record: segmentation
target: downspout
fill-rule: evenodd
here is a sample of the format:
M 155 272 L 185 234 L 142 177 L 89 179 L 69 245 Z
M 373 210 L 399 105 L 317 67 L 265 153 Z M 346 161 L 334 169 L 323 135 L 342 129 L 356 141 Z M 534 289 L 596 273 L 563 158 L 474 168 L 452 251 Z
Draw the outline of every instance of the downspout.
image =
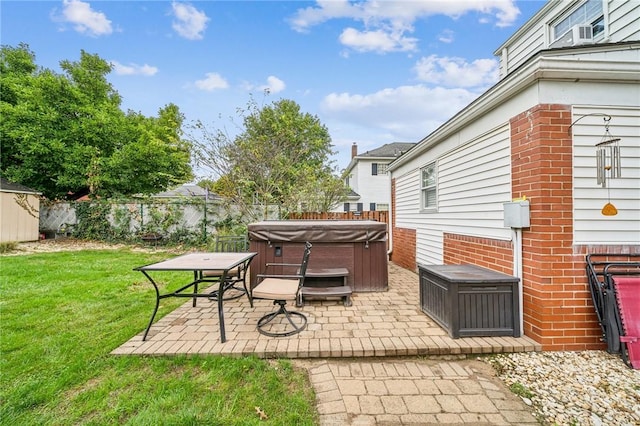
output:
M 393 202 L 394 198 L 393 190 L 394 186 L 390 183 L 392 188 L 391 199 L 389 204 L 388 219 L 388 249 L 387 253 L 388 259 L 390 261 L 393 250 L 393 207 L 394 203 Z M 392 182 L 394 180 L 390 177 Z
M 514 251 L 513 256 L 514 261 L 513 264 L 513 275 L 519 279 L 518 283 L 519 305 L 520 335 L 524 336 L 523 305 L 523 275 L 522 252 L 522 228 L 512 228 L 512 238 L 514 242 L 513 251 Z

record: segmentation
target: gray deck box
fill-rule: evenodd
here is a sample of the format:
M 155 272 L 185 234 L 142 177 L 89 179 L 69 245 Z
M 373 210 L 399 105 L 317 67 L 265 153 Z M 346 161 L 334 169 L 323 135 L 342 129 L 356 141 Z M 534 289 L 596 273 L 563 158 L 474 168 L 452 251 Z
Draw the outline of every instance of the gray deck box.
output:
M 428 315 L 446 329 L 452 338 L 478 336 L 520 336 L 518 278 L 474 265 L 419 265 L 420 302 L 422 311 Z

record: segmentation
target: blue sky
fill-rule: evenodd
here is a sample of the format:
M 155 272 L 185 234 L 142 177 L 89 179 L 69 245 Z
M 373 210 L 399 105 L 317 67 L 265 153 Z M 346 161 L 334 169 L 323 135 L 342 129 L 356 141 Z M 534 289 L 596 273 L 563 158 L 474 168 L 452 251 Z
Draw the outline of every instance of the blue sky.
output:
M 212 129 L 224 128 L 233 135 L 237 128 L 228 117 L 237 117 L 236 109 L 245 107 L 252 96 L 260 105 L 286 98 L 296 101 L 303 111 L 317 116 L 329 130 L 336 152 L 335 160 L 340 169 L 347 166 L 354 141 L 361 153 L 391 142 L 417 142 L 443 123 L 497 81 L 497 62 L 492 53 L 545 4 L 543 0 L 490 0 L 362 1 L 326 0 L 314 2 L 300 1 L 10 1 L 0 1 L 1 44 L 15 46 L 24 41 L 36 55 L 37 65 L 59 71 L 60 60 L 78 61 L 81 49 L 111 62 L 114 68 L 108 79 L 123 98 L 122 107 L 155 116 L 159 108 L 175 102 L 189 122 L 198 119 Z

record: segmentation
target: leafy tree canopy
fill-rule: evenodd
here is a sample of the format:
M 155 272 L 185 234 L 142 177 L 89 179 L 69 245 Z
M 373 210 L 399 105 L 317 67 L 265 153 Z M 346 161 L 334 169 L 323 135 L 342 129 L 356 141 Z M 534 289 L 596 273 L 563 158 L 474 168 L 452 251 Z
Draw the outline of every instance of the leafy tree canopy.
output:
M 222 129 L 211 132 L 200 122 L 194 127 L 200 142 L 196 142 L 198 163 L 213 172 L 218 178 L 212 189 L 218 194 L 229 198 L 242 208 L 244 214 L 255 217 L 256 207 L 261 206 L 260 213 L 264 219 L 270 207 L 278 207 L 282 215 L 302 209 L 317 211 L 326 211 L 343 199 L 346 192 L 342 180 L 337 175 L 330 157 L 333 153 L 329 132 L 316 116 L 301 112 L 299 104 L 291 100 L 283 99 L 261 108 L 251 101 L 245 110 L 239 112 L 243 119 L 243 128 L 239 135 L 231 139 Z
M 60 62 L 62 74 L 38 67 L 35 61 L 35 55 L 25 43 L 16 47 L 2 46 L 0 52 L 0 162 L 0 172 L 8 179 L 40 191 L 49 199 L 64 198 L 69 194 L 107 197 L 123 195 L 155 193 L 192 179 L 191 147 L 182 137 L 183 116 L 176 105 L 170 104 L 160 109 L 157 117 L 149 117 L 130 111 L 126 113 L 120 109 L 121 97 L 107 79 L 112 66 L 100 57 L 81 51 L 79 62 L 64 60 Z

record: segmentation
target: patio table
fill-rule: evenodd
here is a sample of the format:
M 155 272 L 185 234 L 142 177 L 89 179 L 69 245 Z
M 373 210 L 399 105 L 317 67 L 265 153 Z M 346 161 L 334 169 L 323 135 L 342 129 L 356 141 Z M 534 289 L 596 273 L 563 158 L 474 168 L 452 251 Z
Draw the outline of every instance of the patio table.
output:
M 222 343 L 226 342 L 223 310 L 224 292 L 227 288 L 226 283 L 231 279 L 230 271 L 239 267 L 245 275 L 252 259 L 258 254 L 254 252 L 238 253 L 225 253 L 215 252 L 213 253 L 190 253 L 159 262 L 134 268 L 134 270 L 142 272 L 154 287 L 156 294 L 155 308 L 145 332 L 142 340 L 145 341 L 159 307 L 160 300 L 169 297 L 188 297 L 193 298 L 193 304 L 195 308 L 197 298 L 202 297 L 210 298 L 213 293 L 198 293 L 198 284 L 218 282 L 219 286 L 217 293 L 218 312 L 220 329 L 220 338 Z M 193 271 L 193 280 L 179 289 L 169 293 L 161 294 L 157 284 L 149 273 L 153 271 Z M 217 277 L 203 277 L 203 271 L 218 270 L 223 272 Z

